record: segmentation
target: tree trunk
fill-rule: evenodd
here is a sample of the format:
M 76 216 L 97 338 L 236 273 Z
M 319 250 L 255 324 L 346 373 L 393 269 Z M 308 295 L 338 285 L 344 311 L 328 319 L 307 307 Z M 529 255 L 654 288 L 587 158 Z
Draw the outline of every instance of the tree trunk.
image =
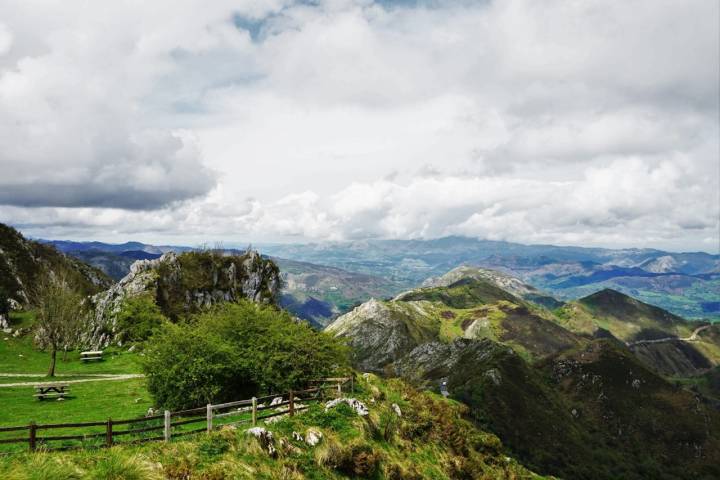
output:
M 48 374 L 49 377 L 54 377 L 55 374 L 56 358 L 57 349 L 54 346 L 51 351 L 51 362 Z

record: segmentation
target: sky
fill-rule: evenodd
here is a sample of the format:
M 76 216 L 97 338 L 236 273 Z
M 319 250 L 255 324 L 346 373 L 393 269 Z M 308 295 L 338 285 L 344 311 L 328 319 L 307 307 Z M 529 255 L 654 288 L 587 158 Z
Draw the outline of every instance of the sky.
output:
M 679 251 L 720 251 L 720 2 L 704 0 L 391 1 L 349 0 L 158 0 L 148 1 L 0 0 L 0 219 L 32 237 L 119 242 L 130 240 L 171 244 L 332 241 L 377 238 L 432 238 L 455 235 L 529 243 L 617 247 L 650 247 Z

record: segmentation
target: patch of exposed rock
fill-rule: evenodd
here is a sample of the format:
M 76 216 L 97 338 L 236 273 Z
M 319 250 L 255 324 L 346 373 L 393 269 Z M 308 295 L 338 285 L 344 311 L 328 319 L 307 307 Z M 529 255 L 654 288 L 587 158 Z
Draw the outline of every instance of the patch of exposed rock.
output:
M 407 355 L 393 365 L 394 372 L 398 375 L 415 383 L 425 384 L 435 390 L 436 384 L 441 379 L 451 377 L 465 369 L 471 369 L 476 370 L 491 359 L 502 349 L 513 355 L 514 353 L 510 348 L 504 347 L 488 339 L 477 340 L 472 339 L 459 338 L 450 343 L 432 342 L 421 345 L 414 349 Z M 488 373 L 488 378 L 492 377 L 493 381 L 501 379 L 498 371 Z
M 432 321 L 422 322 L 417 318 L 431 318 L 434 307 L 430 302 L 423 301 L 413 302 L 383 302 L 372 299 L 337 319 L 325 331 L 340 337 L 346 337 L 352 349 L 357 367 L 362 370 L 381 371 L 384 366 L 394 362 L 421 344 L 437 340 L 437 324 Z
M 498 271 L 483 268 L 467 266 L 460 266 L 439 277 L 433 277 L 424 281 L 422 287 L 446 287 L 460 280 L 467 278 L 488 281 L 500 288 L 521 297 L 531 294 L 537 294 L 541 293 L 538 289 L 533 286 L 528 284 L 517 278 Z
M 330 409 L 334 408 L 342 403 L 344 403 L 351 407 L 359 416 L 367 416 L 369 413 L 367 406 L 362 402 L 354 398 L 347 398 L 343 397 L 343 398 L 334 399 L 326 403 L 325 408 L 325 412 L 329 411 Z

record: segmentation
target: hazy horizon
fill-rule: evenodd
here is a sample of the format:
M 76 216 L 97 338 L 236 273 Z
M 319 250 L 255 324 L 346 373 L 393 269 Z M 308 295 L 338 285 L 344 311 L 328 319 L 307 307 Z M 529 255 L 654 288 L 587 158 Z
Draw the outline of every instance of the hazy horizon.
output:
M 665 251 L 669 253 L 706 253 L 712 255 L 720 255 L 720 252 L 716 252 L 701 250 L 671 250 L 655 249 L 648 247 L 610 247 L 552 243 L 529 243 L 515 242 L 511 240 L 495 240 L 459 235 L 452 235 L 443 237 L 429 238 L 409 238 L 403 239 L 381 238 L 371 238 L 336 240 L 307 240 L 303 241 L 287 239 L 275 242 L 269 241 L 258 242 L 238 240 L 234 242 L 216 241 L 210 240 L 194 242 L 184 242 L 170 243 L 162 241 L 143 241 L 135 238 L 119 241 L 110 239 L 106 241 L 97 239 L 47 238 L 28 236 L 31 240 L 54 242 L 99 243 L 113 245 L 123 245 L 129 243 L 140 243 L 145 245 L 190 248 L 212 248 L 243 249 L 249 246 L 260 249 L 261 254 L 264 247 L 295 245 L 328 245 L 335 244 L 339 245 L 351 243 L 381 241 L 434 241 L 452 238 L 457 238 L 480 241 L 503 242 L 512 244 L 532 246 L 544 246 L 578 248 L 585 248 L 589 249 L 596 248 L 614 250 L 644 249 Z

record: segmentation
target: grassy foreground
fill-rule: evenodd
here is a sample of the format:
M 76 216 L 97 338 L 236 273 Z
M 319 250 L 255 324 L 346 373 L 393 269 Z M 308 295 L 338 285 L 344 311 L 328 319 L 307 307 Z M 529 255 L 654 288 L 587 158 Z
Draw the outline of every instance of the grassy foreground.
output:
M 27 425 L 31 420 L 39 424 L 102 421 L 108 418 L 125 419 L 143 416 L 152 404 L 152 399 L 147 391 L 145 379 L 103 380 L 69 384 L 70 395 L 62 402 L 51 400 L 40 401 L 33 397 L 34 391 L 33 384 L 49 382 L 64 382 L 88 379 L 95 379 L 97 375 L 110 374 L 136 374 L 142 372 L 139 354 L 115 348 L 106 349 L 103 362 L 81 363 L 79 350 L 68 352 L 67 359 L 59 352 L 55 378 L 46 377 L 50 357 L 49 353 L 38 350 L 33 344 L 32 332 L 16 337 L 0 332 L 0 374 L 9 374 L 13 376 L 0 376 L 0 427 Z M 34 317 L 33 312 L 12 312 L 10 319 L 11 327 L 29 329 L 33 327 Z M 23 449 L 26 445 L 3 445 L 0 451 Z M 0 433 L 0 439 L 15 437 L 17 433 Z M 57 433 L 62 435 L 79 433 L 71 429 L 67 429 Z M 28 383 L 21 386 L 5 386 L 18 383 Z
M 32 396 L 34 392 L 33 387 L 29 386 L 0 388 L 0 396 L 3 406 L 0 410 L 0 426 L 13 426 L 26 425 L 31 421 L 41 424 L 101 421 L 108 418 L 125 419 L 143 416 L 152 404 L 152 400 L 146 389 L 144 378 L 123 380 L 97 381 L 70 385 L 70 396 L 64 401 L 47 400 L 39 401 Z
M 368 416 L 360 417 L 346 403 L 325 412 L 323 405 L 315 405 L 301 414 L 266 426 L 273 434 L 274 455 L 269 453 L 267 444 L 246 433 L 246 427 L 225 427 L 211 435 L 201 434 L 168 443 L 160 442 L 131 446 L 57 453 L 18 454 L 0 459 L 0 478 L 15 480 L 75 479 L 304 479 L 368 478 L 383 479 L 434 479 L 457 478 L 480 479 L 518 479 L 543 478 L 532 473 L 507 455 L 496 435 L 479 430 L 461 418 L 465 410 L 464 406 L 436 395 L 417 391 L 398 381 L 384 381 L 371 376 L 357 382 L 355 397 L 365 402 L 371 412 Z M 294 431 L 305 437 L 310 428 L 322 432 L 322 440 L 313 447 L 295 436 Z

